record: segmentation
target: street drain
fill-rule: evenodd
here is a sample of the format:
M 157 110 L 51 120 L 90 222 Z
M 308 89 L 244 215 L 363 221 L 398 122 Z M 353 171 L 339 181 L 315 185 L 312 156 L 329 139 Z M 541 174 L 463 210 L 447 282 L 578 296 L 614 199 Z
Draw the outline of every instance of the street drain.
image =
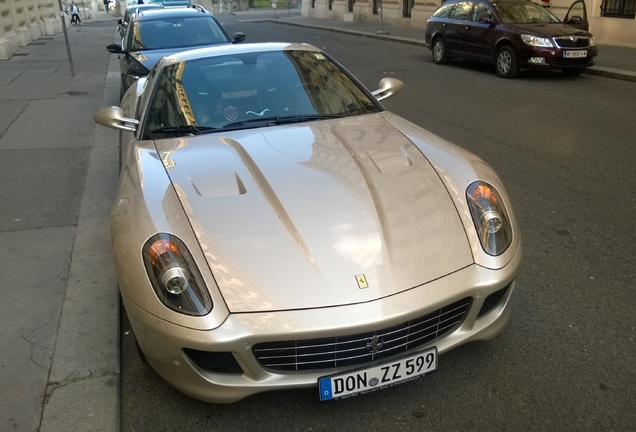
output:
M 70 91 L 69 91 L 64 94 L 67 94 L 71 96 L 85 96 L 89 94 L 88 92 Z
M 20 56 L 28 56 L 32 54 L 30 53 L 20 53 L 16 52 L 12 54 L 14 55 L 13 56 L 19 57 Z
M 47 43 L 45 42 L 31 42 L 30 45 L 44 45 Z

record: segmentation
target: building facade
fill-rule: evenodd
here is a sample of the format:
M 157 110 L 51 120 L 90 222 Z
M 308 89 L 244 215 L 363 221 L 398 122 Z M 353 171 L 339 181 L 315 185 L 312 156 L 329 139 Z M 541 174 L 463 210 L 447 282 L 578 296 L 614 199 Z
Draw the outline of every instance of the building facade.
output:
M 63 4 L 71 0 L 12 0 L 0 0 L 0 61 L 9 60 L 20 47 L 26 46 L 33 41 L 45 36 L 50 36 L 58 34 L 63 30 L 62 23 L 62 18 L 67 16 L 61 12 L 60 3 L 63 9 L 67 7 Z M 78 7 L 82 18 L 90 18 L 92 10 L 100 9 L 104 10 L 103 0 L 74 0 Z
M 56 0 L 0 0 L 0 60 L 9 60 L 20 47 L 28 45 L 32 40 L 36 40 L 45 35 L 53 35 L 58 33 L 62 30 L 60 12 Z

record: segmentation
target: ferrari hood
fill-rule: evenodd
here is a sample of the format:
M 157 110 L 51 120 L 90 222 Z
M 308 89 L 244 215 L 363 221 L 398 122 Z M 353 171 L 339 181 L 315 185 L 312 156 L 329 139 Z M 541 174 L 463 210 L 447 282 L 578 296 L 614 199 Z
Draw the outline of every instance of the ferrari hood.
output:
M 429 162 L 405 136 L 386 122 L 383 113 L 297 125 L 262 128 L 185 138 L 156 141 L 157 148 L 226 303 L 232 312 L 267 311 L 323 307 L 370 301 L 407 290 L 470 265 L 473 261 L 464 229 L 449 195 Z

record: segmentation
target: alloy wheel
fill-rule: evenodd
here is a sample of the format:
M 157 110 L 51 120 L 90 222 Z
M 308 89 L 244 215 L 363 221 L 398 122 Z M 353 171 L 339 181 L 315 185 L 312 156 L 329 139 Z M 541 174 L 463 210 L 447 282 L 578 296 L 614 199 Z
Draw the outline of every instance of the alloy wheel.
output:
M 435 63 L 439 64 L 443 64 L 447 63 L 448 59 L 446 54 L 445 43 L 443 39 L 437 37 L 433 43 L 432 55 Z
M 497 53 L 495 65 L 497 74 L 501 77 L 506 78 L 513 78 L 517 76 L 519 72 L 518 67 L 516 61 L 516 57 L 513 48 L 509 46 L 502 46 Z

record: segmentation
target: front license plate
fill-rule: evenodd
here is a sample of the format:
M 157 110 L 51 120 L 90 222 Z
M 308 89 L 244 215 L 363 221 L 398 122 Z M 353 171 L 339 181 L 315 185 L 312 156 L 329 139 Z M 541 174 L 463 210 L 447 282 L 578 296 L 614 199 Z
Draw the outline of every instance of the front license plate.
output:
M 587 50 L 579 50 L 575 51 L 564 51 L 564 58 L 583 58 L 587 57 Z
M 335 399 L 381 389 L 411 380 L 436 370 L 438 365 L 438 357 L 437 348 L 435 347 L 407 357 L 367 368 L 319 378 L 318 383 L 321 401 Z

